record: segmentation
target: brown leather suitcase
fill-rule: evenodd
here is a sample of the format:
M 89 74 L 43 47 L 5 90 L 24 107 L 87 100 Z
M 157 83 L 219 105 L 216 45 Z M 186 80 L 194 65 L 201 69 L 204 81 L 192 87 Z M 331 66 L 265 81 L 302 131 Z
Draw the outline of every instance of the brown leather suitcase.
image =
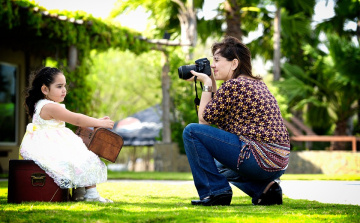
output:
M 115 162 L 120 152 L 123 145 L 123 138 L 119 135 L 105 128 L 92 128 L 78 127 L 75 133 L 81 138 L 89 150 L 90 150 L 99 156 L 111 162 Z
M 28 160 L 9 160 L 9 167 L 8 190 L 8 203 L 19 203 L 29 201 L 61 202 L 65 202 L 69 201 L 69 189 L 62 189 L 55 183 L 53 179 L 42 170 L 34 161 Z

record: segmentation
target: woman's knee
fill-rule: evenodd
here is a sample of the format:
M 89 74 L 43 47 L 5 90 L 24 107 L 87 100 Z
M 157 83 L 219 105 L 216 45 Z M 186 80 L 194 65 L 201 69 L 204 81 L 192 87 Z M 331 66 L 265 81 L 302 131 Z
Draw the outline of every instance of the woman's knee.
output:
M 183 136 L 184 138 L 190 136 L 191 132 L 195 129 L 196 129 L 199 124 L 195 123 L 191 123 L 189 124 L 184 128 L 183 132 Z

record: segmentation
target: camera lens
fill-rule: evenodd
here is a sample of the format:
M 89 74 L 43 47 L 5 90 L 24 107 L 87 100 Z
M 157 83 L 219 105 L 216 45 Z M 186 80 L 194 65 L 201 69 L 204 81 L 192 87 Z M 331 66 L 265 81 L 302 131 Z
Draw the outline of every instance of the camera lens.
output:
M 197 71 L 196 70 L 196 65 L 183 65 L 185 66 L 180 66 L 178 69 L 179 78 L 186 80 L 187 79 L 191 78 L 193 76 L 190 71 L 193 70 Z

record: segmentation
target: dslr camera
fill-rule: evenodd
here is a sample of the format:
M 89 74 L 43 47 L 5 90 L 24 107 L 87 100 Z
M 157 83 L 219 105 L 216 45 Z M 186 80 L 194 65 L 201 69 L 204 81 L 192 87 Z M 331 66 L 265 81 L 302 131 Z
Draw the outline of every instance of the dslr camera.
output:
M 195 61 L 195 65 L 188 65 L 180 66 L 178 69 L 179 78 L 182 79 L 186 80 L 194 76 L 190 71 L 193 70 L 200 73 L 204 73 L 209 76 L 211 75 L 211 71 L 210 62 L 207 58 L 202 58 Z

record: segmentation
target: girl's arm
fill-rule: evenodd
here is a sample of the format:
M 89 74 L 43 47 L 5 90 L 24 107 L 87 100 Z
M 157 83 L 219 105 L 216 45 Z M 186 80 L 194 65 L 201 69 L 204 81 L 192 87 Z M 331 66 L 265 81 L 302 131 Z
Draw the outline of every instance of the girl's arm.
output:
M 44 105 L 40 113 L 40 117 L 45 120 L 47 120 L 54 119 L 63 121 L 71 124 L 76 126 L 89 127 L 99 127 L 110 128 L 112 129 L 114 125 L 114 122 L 107 117 L 100 119 L 93 118 L 79 113 L 75 113 L 70 111 L 58 104 L 49 103 L 49 104 Z

